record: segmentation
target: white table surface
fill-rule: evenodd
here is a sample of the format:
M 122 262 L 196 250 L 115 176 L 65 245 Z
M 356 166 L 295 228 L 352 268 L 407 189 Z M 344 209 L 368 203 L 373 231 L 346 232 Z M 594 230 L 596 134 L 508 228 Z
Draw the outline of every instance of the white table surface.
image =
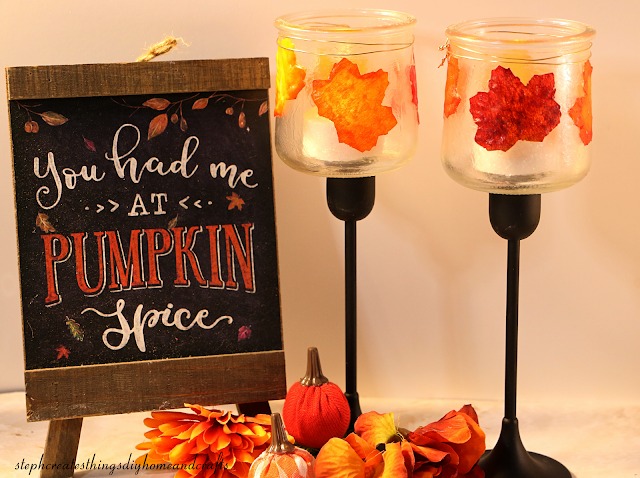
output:
M 564 405 L 523 402 L 518 404 L 518 415 L 522 440 L 527 450 L 547 455 L 563 463 L 572 473 L 575 478 L 623 478 L 640 477 L 640 404 L 595 406 L 587 404 Z M 49 422 L 27 423 L 26 418 L 24 392 L 0 393 L 0 477 L 23 478 L 40 475 L 37 471 L 15 470 L 20 463 L 39 463 L 44 447 Z M 111 466 L 131 462 L 143 452 L 134 449 L 136 444 L 144 441 L 143 433 L 149 429 L 141 423 L 150 413 L 139 413 L 84 418 L 77 463 L 86 463 L 92 459 L 94 464 Z M 373 410 L 383 413 L 392 411 L 402 427 L 412 430 L 439 419 L 448 411 L 460 408 L 464 403 L 458 400 L 410 400 L 361 398 L 363 411 Z M 472 403 L 478 413 L 481 427 L 486 431 L 488 449 L 495 444 L 499 433 L 503 411 L 502 403 L 497 401 L 479 401 Z M 76 472 L 75 477 L 143 477 L 158 478 L 173 477 L 174 472 L 142 471 L 105 468 Z M 282 411 L 282 400 L 270 403 L 274 412 Z M 236 410 L 234 406 L 221 408 Z

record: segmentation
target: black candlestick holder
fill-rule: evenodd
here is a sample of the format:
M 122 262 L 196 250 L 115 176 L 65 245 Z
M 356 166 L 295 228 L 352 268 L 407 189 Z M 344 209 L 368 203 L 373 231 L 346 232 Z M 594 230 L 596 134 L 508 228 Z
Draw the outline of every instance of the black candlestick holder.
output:
M 541 195 L 513 195 L 489 194 L 489 214 L 492 227 L 497 234 L 508 241 L 506 335 L 505 384 L 505 411 L 500 435 L 495 447 L 484 454 L 479 463 L 487 478 L 571 478 L 571 474 L 564 465 L 546 456 L 526 451 L 520 437 L 518 421 L 516 414 L 517 376 L 519 275 L 520 241 L 530 236 L 535 230 L 539 222 L 541 207 Z
M 345 228 L 345 353 L 346 381 L 345 394 L 350 407 L 351 416 L 349 429 L 352 430 L 356 419 L 362 414 L 357 387 L 357 262 L 356 222 L 368 216 L 374 206 L 375 198 L 375 176 L 355 178 L 327 178 L 327 202 L 330 210 L 334 216 L 344 222 Z

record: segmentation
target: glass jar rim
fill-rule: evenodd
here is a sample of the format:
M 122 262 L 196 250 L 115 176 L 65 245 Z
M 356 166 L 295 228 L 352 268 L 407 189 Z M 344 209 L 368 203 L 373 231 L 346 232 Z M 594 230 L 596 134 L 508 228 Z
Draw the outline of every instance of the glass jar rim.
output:
M 506 18 L 493 18 L 465 21 L 451 25 L 445 30 L 445 34 L 449 40 L 454 43 L 458 42 L 482 45 L 504 46 L 533 45 L 539 46 L 566 45 L 588 42 L 595 36 L 595 29 L 587 24 L 575 21 L 561 19 L 505 17 Z M 522 31 L 517 31 L 518 27 Z
M 274 25 L 281 31 L 290 33 L 294 32 L 299 33 L 345 35 L 382 35 L 389 34 L 412 28 L 418 22 L 413 15 L 391 10 L 363 9 L 346 9 L 323 9 L 298 12 L 283 15 L 274 20 Z M 353 27 L 346 24 L 339 24 L 325 23 L 321 20 L 330 18 L 380 18 L 379 24 Z

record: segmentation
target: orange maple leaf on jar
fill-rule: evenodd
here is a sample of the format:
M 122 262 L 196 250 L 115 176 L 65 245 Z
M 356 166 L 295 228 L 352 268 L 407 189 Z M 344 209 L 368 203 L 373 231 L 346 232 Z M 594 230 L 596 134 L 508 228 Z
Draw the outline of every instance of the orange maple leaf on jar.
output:
M 332 121 L 336 128 L 339 142 L 344 143 L 361 152 L 370 151 L 377 143 L 379 136 L 387 134 L 398 123 L 390 107 L 382 105 L 386 90 L 389 84 L 387 71 L 379 70 L 361 75 L 357 65 L 345 58 L 334 65 L 328 80 L 313 80 L 312 98 L 318 109 L 318 114 Z
M 575 124 L 580 130 L 579 134 L 580 138 L 585 146 L 591 142 L 593 134 L 592 129 L 592 113 L 591 90 L 591 74 L 593 69 L 588 59 L 584 65 L 583 74 L 583 86 L 584 96 L 577 98 L 575 103 L 569 111 L 569 114 Z
M 491 78 L 488 83 L 489 92 L 479 92 L 470 99 L 470 111 L 478 128 L 475 138 L 476 143 L 489 151 L 500 150 L 506 152 L 518 141 L 542 142 L 547 135 L 559 124 L 561 115 L 560 106 L 554 99 L 555 93 L 555 81 L 553 73 L 533 76 L 526 86 L 522 82 L 510 69 L 499 66 L 491 72 Z
M 457 58 L 448 56 L 447 76 L 445 88 L 444 117 L 447 118 L 455 113 L 461 101 L 461 99 L 457 89 L 460 70 Z
M 135 460 L 138 465 L 152 469 L 179 469 L 174 478 L 207 478 L 212 477 L 243 478 L 247 476 L 252 463 L 267 447 L 271 439 L 271 418 L 267 415 L 257 415 L 256 417 L 238 416 L 219 410 L 210 410 L 198 405 L 184 404 L 196 414 L 177 411 L 156 411 L 151 413 L 152 417 L 144 419 L 144 425 L 153 429 L 145 433 L 145 437 L 151 440 L 137 445 L 136 449 L 149 451 Z
M 279 46 L 276 56 L 277 71 L 276 78 L 276 105 L 274 111 L 274 116 L 283 116 L 286 100 L 296 99 L 298 94 L 305 85 L 306 68 L 298 65 L 295 52 L 293 51 L 294 45 L 290 39 L 286 38 L 279 42 Z

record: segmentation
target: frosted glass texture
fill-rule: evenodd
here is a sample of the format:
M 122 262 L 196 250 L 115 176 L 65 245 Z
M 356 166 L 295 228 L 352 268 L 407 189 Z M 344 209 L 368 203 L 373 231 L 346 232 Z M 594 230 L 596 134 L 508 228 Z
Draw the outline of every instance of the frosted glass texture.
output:
M 304 86 L 294 99 L 286 100 L 280 115 L 276 114 L 275 144 L 277 153 L 286 164 L 299 171 L 323 177 L 366 177 L 398 168 L 414 156 L 417 142 L 418 117 L 412 30 L 416 19 L 400 12 L 363 10 L 331 10 L 284 15 L 276 20 L 275 25 L 279 29 L 278 48 L 295 54 L 295 64 L 305 70 Z M 382 69 L 389 82 L 380 105 L 390 107 L 397 123 L 385 134 L 381 134 L 371 149 L 362 151 L 340 140 L 334 120 L 320 115 L 313 98 L 314 80 L 329 80 L 332 70 L 344 58 L 357 65 L 360 75 L 372 74 Z M 360 118 L 356 117 L 354 128 L 358 132 Z
M 446 31 L 448 39 L 448 69 L 452 68 L 451 61 L 457 62 L 459 70 L 456 84 L 452 86 L 449 70 L 446 97 L 459 96 L 459 104 L 453 113 L 445 107 L 442 147 L 442 160 L 445 171 L 456 181 L 470 188 L 491 193 L 510 194 L 535 194 L 563 189 L 581 180 L 589 171 L 591 146 L 590 78 L 585 82 L 585 69 L 589 70 L 590 47 L 595 31 L 587 25 L 565 20 L 544 20 L 507 18 L 464 22 L 450 26 Z M 492 73 L 499 67 L 508 69 L 526 86 L 537 75 L 553 74 L 555 92 L 552 98 L 560 107 L 559 123 L 540 141 L 518 140 L 511 148 L 490 150 L 478 140 L 480 124 L 472 114 L 472 100 L 480 92 L 488 92 Z M 490 108 L 498 108 L 497 121 L 514 121 L 507 106 L 497 97 L 481 114 L 491 115 Z M 588 126 L 576 124 L 574 107 L 580 97 L 579 104 L 588 103 L 583 113 L 589 122 Z M 539 119 L 533 112 L 522 120 L 535 129 L 541 126 Z M 501 130 L 498 124 L 494 133 L 499 136 Z M 541 116 L 550 112 L 542 111 Z

